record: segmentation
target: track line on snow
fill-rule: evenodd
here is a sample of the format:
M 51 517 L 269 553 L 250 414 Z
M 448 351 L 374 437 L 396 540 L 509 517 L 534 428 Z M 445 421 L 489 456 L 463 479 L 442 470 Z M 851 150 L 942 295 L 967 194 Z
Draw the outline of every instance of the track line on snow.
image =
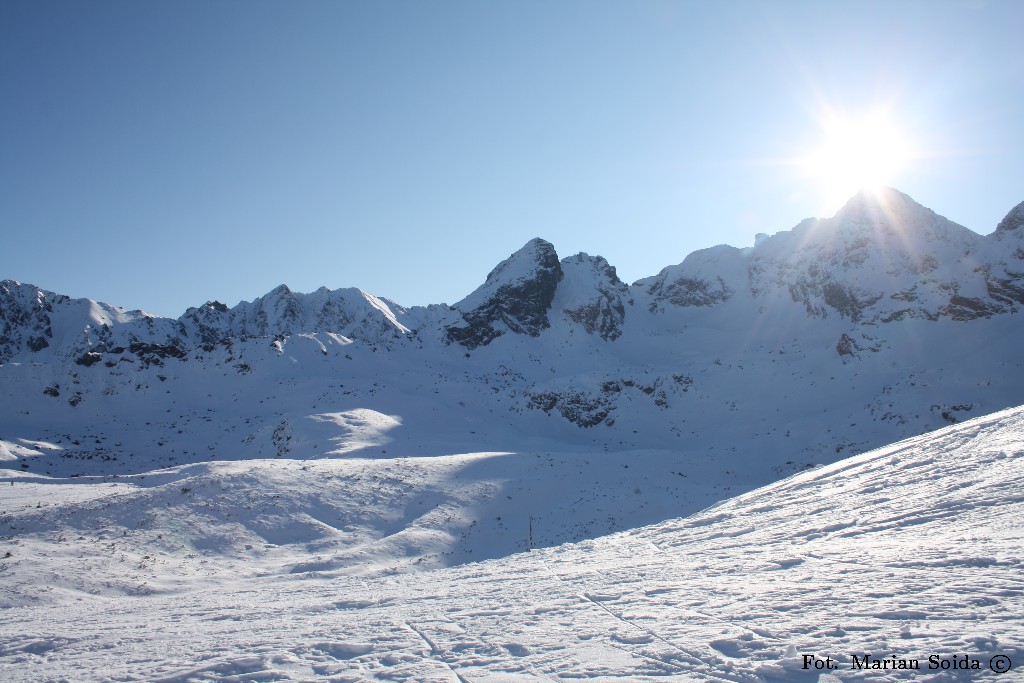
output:
M 948 579 L 957 569 L 966 572 L 971 565 L 955 565 L 947 568 L 911 565 L 901 565 L 887 564 L 873 565 L 855 560 L 845 559 L 825 556 L 812 553 L 794 553 L 804 557 L 837 565 L 857 567 L 869 572 L 891 571 L 914 575 L 927 574 L 941 578 Z M 997 566 L 1002 566 L 1009 573 L 1020 569 L 1018 565 L 993 563 Z M 1012 575 L 1006 577 L 1006 581 L 1013 584 L 1024 584 L 1024 580 L 1017 580 Z
M 419 628 L 406 621 L 405 625 L 417 635 L 427 646 L 431 648 L 431 654 L 441 658 L 448 658 L 447 653 Z M 546 680 L 555 683 L 559 679 L 553 678 L 549 675 L 537 670 L 535 667 L 527 665 L 522 667 L 538 680 Z M 459 673 L 452 664 L 442 659 L 440 661 L 445 664 L 462 683 L 471 683 L 471 680 Z M 480 637 L 478 634 L 473 636 L 479 642 L 493 647 L 493 643 Z
M 675 650 L 685 656 L 687 663 L 697 666 L 706 665 L 706 662 L 682 647 L 651 630 L 641 626 L 622 616 L 617 614 L 599 602 L 584 594 L 577 594 L 581 599 L 599 608 L 619 622 L 642 632 Z M 720 678 L 706 671 L 700 671 L 701 676 L 706 676 L 705 680 L 714 680 L 732 683 L 732 679 Z M 663 664 L 684 672 L 687 671 L 681 665 L 655 658 Z
M 583 593 L 575 592 L 575 586 L 552 569 L 544 559 L 540 558 L 540 565 L 558 581 L 572 589 L 575 595 L 583 601 L 601 610 L 619 622 L 639 631 L 660 642 L 683 655 L 686 662 L 692 665 L 696 671 L 688 670 L 680 664 L 644 654 L 634 650 L 623 650 L 649 661 L 653 661 L 682 673 L 697 673 L 708 681 L 719 681 L 723 683 L 735 683 L 736 679 L 725 678 L 704 669 L 709 666 L 709 662 L 721 659 L 720 655 L 710 648 L 706 648 L 709 659 L 702 659 L 684 648 L 659 634 L 617 614 L 604 605 Z
M 404 625 L 419 637 L 426 646 L 430 647 L 430 653 L 435 659 L 445 666 L 460 683 L 473 683 L 471 681 L 460 674 L 450 662 L 446 661 L 448 655 L 439 646 L 417 627 L 408 622 L 404 622 Z

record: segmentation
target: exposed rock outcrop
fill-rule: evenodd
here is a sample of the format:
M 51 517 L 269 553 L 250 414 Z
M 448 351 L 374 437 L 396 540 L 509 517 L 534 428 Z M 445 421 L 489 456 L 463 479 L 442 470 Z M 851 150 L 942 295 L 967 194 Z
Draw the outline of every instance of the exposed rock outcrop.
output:
M 628 286 L 618 278 L 615 268 L 600 256 L 593 257 L 583 253 L 562 259 L 561 266 L 564 275 L 558 291 L 558 298 L 562 311 L 569 320 L 583 328 L 589 334 L 595 334 L 607 341 L 613 341 L 622 335 L 627 306 L 632 304 Z
M 483 285 L 455 306 L 462 316 L 464 324 L 447 326 L 446 330 L 447 340 L 471 349 L 486 345 L 507 332 L 535 337 L 551 325 L 548 316 L 557 286 L 563 275 L 555 248 L 548 242 L 536 237 L 492 270 Z
M 637 281 L 634 286 L 643 288 L 650 298 L 648 307 L 651 312 L 664 311 L 668 308 L 709 307 L 724 303 L 739 291 L 746 291 L 748 287 L 746 256 L 742 250 L 724 244 L 692 253 L 680 264 L 665 268 L 656 276 Z
M 1008 212 L 1001 222 L 996 227 L 996 232 L 1007 232 L 1017 230 L 1024 224 L 1024 202 L 1021 202 Z

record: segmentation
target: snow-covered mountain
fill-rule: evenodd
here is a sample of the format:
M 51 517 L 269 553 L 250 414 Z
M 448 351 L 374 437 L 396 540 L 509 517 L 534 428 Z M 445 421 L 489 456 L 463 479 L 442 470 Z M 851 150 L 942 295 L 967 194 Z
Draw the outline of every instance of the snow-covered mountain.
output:
M 521 450 L 541 443 L 611 451 L 671 448 L 742 460 L 736 444 L 758 443 L 762 468 L 799 467 L 830 452 L 837 458 L 974 415 L 1024 402 L 1024 385 L 1019 345 L 1024 297 L 1024 204 L 1015 207 L 993 233 L 982 236 L 947 220 L 893 189 L 859 193 L 831 219 L 810 219 L 744 249 L 720 246 L 696 252 L 656 275 L 626 286 L 604 258 L 581 254 L 559 259 L 552 244 L 536 238 L 495 268 L 480 287 L 454 306 L 404 307 L 354 288 L 299 294 L 282 285 L 260 298 L 231 307 L 211 301 L 173 320 L 68 297 L 9 280 L 0 283 L 0 388 L 7 410 L 0 414 L 0 450 L 8 465 L 46 473 L 136 471 L 221 457 L 377 455 L 388 449 L 412 455 L 488 449 Z M 374 419 L 338 417 L 357 413 Z
M 283 284 L 252 302 L 243 302 L 230 309 L 218 302 L 209 302 L 198 308 L 190 308 L 180 319 L 183 337 L 192 340 L 197 338 L 207 345 L 236 337 L 273 336 L 286 337 L 292 334 L 306 332 L 330 332 L 370 342 L 399 338 L 411 331 L 400 323 L 388 302 L 356 288 L 331 290 L 324 287 L 310 294 L 295 293 Z
M 808 220 L 744 249 L 716 245 L 629 286 L 604 258 L 585 254 L 559 258 L 552 244 L 536 238 L 496 267 L 481 286 L 457 304 L 407 308 L 356 289 L 295 293 L 284 286 L 235 307 L 208 301 L 175 321 L 9 281 L 0 282 L 0 578 L 0 666 L 5 680 L 561 680 L 566 678 L 761 681 L 901 680 L 894 674 L 849 669 L 850 656 L 956 657 L 1021 659 L 1019 552 L 1022 410 L 962 421 L 1023 403 L 1024 202 L 985 237 L 950 222 L 894 190 L 858 194 L 834 218 Z M 804 670 L 802 654 L 842 660 L 844 670 Z M 922 680 L 961 680 L 956 673 L 924 671 Z

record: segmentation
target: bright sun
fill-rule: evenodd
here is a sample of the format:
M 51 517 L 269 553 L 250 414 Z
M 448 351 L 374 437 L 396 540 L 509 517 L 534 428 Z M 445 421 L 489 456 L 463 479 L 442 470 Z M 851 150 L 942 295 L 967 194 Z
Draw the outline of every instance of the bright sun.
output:
M 891 184 L 910 159 L 911 151 L 906 137 L 884 113 L 872 113 L 860 119 L 853 119 L 842 115 L 830 114 L 821 122 L 824 135 L 823 144 L 801 160 L 804 171 L 821 186 L 826 206 L 836 207 L 861 189 Z

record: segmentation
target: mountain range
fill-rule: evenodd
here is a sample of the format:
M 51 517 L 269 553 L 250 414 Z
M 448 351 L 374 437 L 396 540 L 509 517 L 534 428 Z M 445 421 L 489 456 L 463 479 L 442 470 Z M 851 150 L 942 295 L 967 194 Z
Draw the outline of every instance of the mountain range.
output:
M 805 466 L 808 458 L 837 458 L 1024 401 L 1019 343 L 1024 290 L 1024 202 L 1011 210 L 993 233 L 981 236 L 944 218 L 895 190 L 861 191 L 830 219 L 807 219 L 790 230 L 758 237 L 753 248 L 718 246 L 692 253 L 681 262 L 627 286 L 604 258 L 582 253 L 560 259 L 551 243 L 535 238 L 494 268 L 480 287 L 453 306 L 406 307 L 355 288 L 298 293 L 283 284 L 261 297 L 230 307 L 213 300 L 172 320 L 6 280 L 0 283 L 0 391 L 8 408 L 0 419 L 0 463 L 43 473 L 78 474 L 147 469 L 221 457 L 379 455 L 386 451 L 417 455 L 486 449 L 516 450 L 543 442 L 606 451 L 646 448 L 685 449 L 720 459 L 736 458 L 738 444 L 755 444 L 767 468 Z

